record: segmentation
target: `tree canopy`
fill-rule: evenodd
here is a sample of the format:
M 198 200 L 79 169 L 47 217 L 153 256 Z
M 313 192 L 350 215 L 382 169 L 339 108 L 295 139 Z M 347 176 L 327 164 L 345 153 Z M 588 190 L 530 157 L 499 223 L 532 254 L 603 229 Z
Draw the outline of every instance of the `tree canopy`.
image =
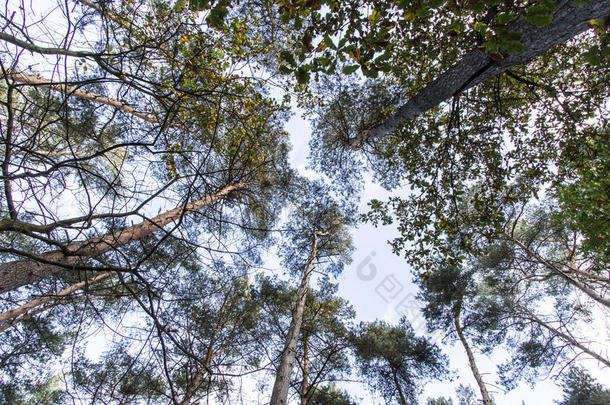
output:
M 144 0 L 70 0 L 62 1 L 7 2 L 1 14 L 0 55 L 0 402 L 20 404 L 99 403 L 193 404 L 206 401 L 225 403 L 256 399 L 263 404 L 353 404 L 359 395 L 345 390 L 357 384 L 389 403 L 415 403 L 428 380 L 449 378 L 449 358 L 404 317 L 395 323 L 380 319 L 363 322 L 337 290 L 357 248 L 352 234 L 359 224 L 395 225 L 397 236 L 389 241 L 393 252 L 406 258 L 429 328 L 445 331 L 446 343 L 458 340 L 485 405 L 494 403 L 487 387 L 497 382 L 508 390 L 548 375 L 560 380 L 566 394 L 561 404 L 605 403 L 608 392 L 581 367 L 610 367 L 607 338 L 592 339 L 586 326 L 608 318 L 610 277 L 610 2 L 606 0 L 428 0 Z M 308 170 L 298 172 L 291 158 L 291 140 L 311 135 Z M 475 403 L 479 394 L 460 384 L 457 398 L 429 397 L 428 404 Z M 493 356 L 502 350 L 494 376 L 482 375 L 477 364 L 481 352 Z M 311 122 L 312 134 L 287 133 L 288 121 L 299 113 Z M 364 185 L 380 184 L 391 197 L 361 202 Z M 368 287 L 361 299 L 374 297 Z

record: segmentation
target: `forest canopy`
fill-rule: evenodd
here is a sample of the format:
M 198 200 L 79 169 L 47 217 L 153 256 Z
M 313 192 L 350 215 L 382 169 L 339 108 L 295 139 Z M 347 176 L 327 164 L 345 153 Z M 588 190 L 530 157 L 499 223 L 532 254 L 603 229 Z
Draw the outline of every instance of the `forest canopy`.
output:
M 428 381 L 450 381 L 457 370 L 470 373 L 477 388 L 455 386 L 459 404 L 502 403 L 501 393 L 551 377 L 564 388 L 563 404 L 603 403 L 609 392 L 591 376 L 610 367 L 610 335 L 593 336 L 610 314 L 610 0 L 427 0 L 252 0 L 107 0 L 7 1 L 1 12 L 0 63 L 0 402 L 10 404 L 194 404 L 199 403 L 352 404 L 372 398 L 389 403 L 453 404 L 453 398 L 423 398 L 422 393 Z M 392 252 L 403 258 L 429 331 L 443 331 L 441 343 L 404 318 L 364 320 L 337 291 L 360 243 L 354 236 L 357 227 L 393 225 Z M 290 153 L 297 136 L 309 139 L 308 171 L 298 170 Z M 288 122 L 302 115 L 310 123 L 311 133 L 290 132 Z M 360 201 L 370 185 L 380 185 L 390 196 Z M 480 370 L 482 353 L 495 360 L 493 376 Z M 446 350 L 455 343 L 468 361 L 458 365 Z M 363 291 L 362 300 L 370 300 L 374 291 Z

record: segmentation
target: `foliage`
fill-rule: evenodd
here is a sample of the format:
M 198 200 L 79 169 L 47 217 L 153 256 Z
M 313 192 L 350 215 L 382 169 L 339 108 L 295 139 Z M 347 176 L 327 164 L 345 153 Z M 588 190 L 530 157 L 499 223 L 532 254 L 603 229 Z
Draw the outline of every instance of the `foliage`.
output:
M 584 235 L 581 249 L 599 259 L 601 267 L 610 263 L 610 212 L 610 201 L 609 197 L 610 181 L 607 174 L 610 170 L 610 131 L 605 128 L 598 131 L 593 130 L 580 139 L 571 142 L 561 162 L 561 181 L 556 181 L 555 190 L 562 210 L 556 215 L 562 220 L 568 223 L 570 227 Z
M 505 3 L 500 1 L 482 3 L 478 1 L 457 2 L 450 0 L 428 1 L 357 1 L 339 2 L 332 0 L 309 2 L 276 1 L 281 22 L 291 34 L 288 38 L 292 50 L 282 53 L 282 72 L 294 74 L 297 80 L 304 83 L 308 81 L 311 73 L 323 72 L 330 75 L 340 71 L 344 74 L 350 74 L 359 70 L 364 76 L 376 78 L 381 72 L 408 76 L 421 60 L 434 58 L 443 62 L 440 66 L 426 65 L 427 70 L 433 69 L 430 74 L 443 70 L 460 55 L 460 50 L 472 48 L 474 44 L 498 59 L 502 58 L 503 53 L 519 53 L 523 49 L 520 33 L 513 31 L 513 23 L 521 18 L 537 26 L 549 25 L 556 5 L 551 1 Z
M 452 398 L 447 398 L 440 396 L 442 397 L 434 398 L 428 398 L 426 404 L 427 405 L 453 405 L 453 401 Z
M 460 384 L 456 389 L 456 393 L 458 398 L 458 405 L 474 405 L 478 403 L 475 393 L 474 389 L 468 385 L 464 385 Z
M 315 260 L 318 288 L 309 288 L 291 385 L 305 403 L 353 404 L 353 399 L 332 384 L 348 377 L 354 360 L 361 376 L 388 401 L 414 402 L 424 381 L 447 376 L 446 357 L 402 319 L 397 326 L 378 321 L 352 326 L 354 312 L 329 280 L 348 266 L 353 248 L 350 233 L 360 219 L 376 224 L 396 223 L 400 235 L 391 242 L 394 252 L 407 256 L 416 273 L 428 326 L 454 333 L 457 322 L 476 347 L 488 353 L 502 345 L 512 357 L 498 371 L 507 388 L 553 371 L 583 353 L 606 364 L 608 360 L 584 344 L 577 327 L 591 319 L 593 300 L 604 305 L 610 250 L 608 93 L 609 21 L 589 20 L 590 30 L 465 92 L 466 85 L 415 118 L 400 123 L 387 137 L 367 137 L 451 66 L 473 52 L 489 61 L 487 69 L 525 50 L 520 24 L 548 27 L 562 1 L 401 0 L 235 1 L 223 0 L 71 1 L 40 11 L 30 4 L 6 4 L 1 40 L 0 127 L 2 192 L 0 196 L 0 269 L 13 268 L 18 277 L 37 276 L 1 296 L 0 402 L 20 404 L 77 402 L 156 403 L 226 402 L 240 394 L 241 377 L 268 375 L 279 356 L 295 300 L 294 278 L 312 257 L 312 242 L 318 242 Z M 310 164 L 324 180 L 300 179 L 287 160 L 290 147 L 284 127 L 296 96 L 313 121 Z M 565 404 L 607 401 L 607 391 L 576 367 L 564 378 Z M 355 201 L 368 177 L 397 194 L 385 201 L 373 200 L 361 216 Z M 206 203 L 159 225 L 151 218 L 198 200 Z M 261 276 L 267 258 L 279 257 L 287 280 Z M 105 336 L 107 345 L 98 359 L 85 349 L 96 336 Z M 475 402 L 471 387 L 459 387 L 459 404 Z M 452 403 L 450 399 L 436 398 L 429 404 Z M 83 282 L 107 273 L 102 281 Z M 52 269 L 51 274 L 37 274 L 40 268 Z
M 321 181 L 309 181 L 303 178 L 296 178 L 288 190 L 292 193 L 290 199 L 291 205 L 290 220 L 286 226 L 292 231 L 285 235 L 279 254 L 286 269 L 294 274 L 301 274 L 309 258 L 313 238 L 315 233 L 319 233 L 316 262 L 320 265 L 318 270 L 326 274 L 338 275 L 351 260 L 352 242 L 349 232 L 350 227 L 355 223 L 355 208 L 352 201 L 348 198 L 336 198 L 327 184 Z
M 349 396 L 346 392 L 342 391 L 333 385 L 329 385 L 327 386 L 321 386 L 316 388 L 309 402 L 308 403 L 312 405 L 355 405 L 356 403 L 351 400 Z
M 416 336 L 412 327 L 404 317 L 397 326 L 392 326 L 380 321 L 369 323 L 362 323 L 352 332 L 351 341 L 359 370 L 363 377 L 388 401 L 399 399 L 402 404 L 406 401 L 415 402 L 422 381 L 430 378 L 439 379 L 447 375 L 448 371 L 446 367 L 447 360 L 436 345 L 432 344 L 425 338 Z
M 291 386 L 295 387 L 300 397 L 313 401 L 338 395 L 340 400 L 344 399 L 332 385 L 326 386 L 322 385 L 341 380 L 344 376 L 349 375 L 351 367 L 348 357 L 348 327 L 355 314 L 353 310 L 346 301 L 334 295 L 337 290 L 336 286 L 323 281 L 317 290 L 309 289 L 305 306 L 296 358 L 296 369 L 292 376 L 293 382 Z M 272 346 L 280 351 L 289 327 L 297 290 L 285 283 L 260 276 L 254 289 L 256 300 L 263 304 L 264 311 L 257 324 L 257 328 L 266 341 L 276 342 Z
M 580 404 L 598 405 L 607 404 L 610 400 L 610 390 L 598 383 L 584 370 L 578 367 L 571 367 L 568 373 L 564 374 L 562 378 L 562 384 L 564 392 L 564 397 L 562 401 L 555 402 L 561 405 L 582 405 Z

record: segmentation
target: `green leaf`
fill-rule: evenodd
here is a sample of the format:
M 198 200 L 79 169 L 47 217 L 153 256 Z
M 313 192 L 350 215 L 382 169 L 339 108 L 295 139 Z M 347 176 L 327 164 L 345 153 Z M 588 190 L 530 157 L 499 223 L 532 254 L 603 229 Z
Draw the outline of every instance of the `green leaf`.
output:
M 503 25 L 515 20 L 518 16 L 514 13 L 499 13 L 495 18 L 495 19 L 499 24 L 503 24 Z
M 455 20 L 456 21 L 452 21 L 450 25 L 447 27 L 448 31 L 453 31 L 457 33 L 461 33 L 464 29 L 463 23 L 461 21 Z
M 552 21 L 553 18 L 552 15 L 543 15 L 535 14 L 533 15 L 526 15 L 525 17 L 527 21 L 537 26 L 544 26 L 549 25 Z
M 378 71 L 375 69 L 367 69 L 363 67 L 362 70 L 363 74 L 367 77 L 372 78 L 374 78 L 378 77 Z
M 325 43 L 331 48 L 336 50 L 337 48 L 337 47 L 334 43 L 331 38 L 328 34 L 325 34 L 323 42 Z
M 476 22 L 474 25 L 474 30 L 479 32 L 484 33 L 488 28 L 487 24 L 486 24 L 482 22 Z
M 430 8 L 437 8 L 441 6 L 441 5 L 445 3 L 445 0 L 429 0 L 426 4 L 427 7 Z
M 500 42 L 503 41 L 520 41 L 522 37 L 523 33 L 519 32 L 512 31 L 501 28 L 496 28 L 495 30 L 497 35 Z
M 425 8 L 421 9 L 419 9 L 416 11 L 416 15 L 421 18 L 426 18 L 430 17 L 432 13 L 431 12 L 429 9 Z
M 297 66 L 297 63 L 295 59 L 293 54 L 288 51 L 283 51 L 281 52 L 280 53 L 280 58 L 285 61 L 291 65 L 295 67 Z
M 292 74 L 293 70 L 284 65 L 280 65 L 279 70 L 280 73 L 285 74 Z
M 355 72 L 361 66 L 357 65 L 347 65 L 349 66 L 345 66 L 342 70 L 344 74 L 351 74 Z
M 200 11 L 209 8 L 209 1 L 207 0 L 189 0 L 189 9 L 193 11 Z
M 379 11 L 376 9 L 374 9 L 370 15 L 369 17 L 370 27 L 373 28 L 379 19 L 380 15 Z
M 592 65 L 601 65 L 602 61 L 601 57 L 600 56 L 600 50 L 597 46 L 593 46 L 589 51 L 583 53 L 583 57 L 587 63 L 588 63 Z
M 175 3 L 174 7 L 174 11 L 178 12 L 182 12 L 184 10 L 185 6 L 185 0 L 179 0 Z
M 208 23 L 211 27 L 219 29 L 224 27 L 224 19 L 228 14 L 228 8 L 223 6 L 218 5 L 211 10 L 207 20 Z
M 310 76 L 309 72 L 301 67 L 295 72 L 295 76 L 299 84 L 306 84 L 309 82 Z
M 519 41 L 512 40 L 508 41 L 501 41 L 500 44 L 503 48 L 511 54 L 517 54 L 523 52 L 524 48 L 524 45 Z

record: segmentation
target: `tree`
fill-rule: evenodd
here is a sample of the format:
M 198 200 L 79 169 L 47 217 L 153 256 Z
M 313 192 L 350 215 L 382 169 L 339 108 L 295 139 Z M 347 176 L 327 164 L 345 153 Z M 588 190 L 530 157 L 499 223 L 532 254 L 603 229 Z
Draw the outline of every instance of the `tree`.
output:
M 495 29 L 497 43 L 490 41 L 481 46 L 486 50 L 476 49 L 467 53 L 456 63 L 403 104 L 387 119 L 381 124 L 363 131 L 355 138 L 350 141 L 351 148 L 357 148 L 367 140 L 386 135 L 405 121 L 417 117 L 445 100 L 488 80 L 516 65 L 520 65 L 537 57 L 542 53 L 586 30 L 590 21 L 594 19 L 603 19 L 610 11 L 610 6 L 605 1 L 596 1 L 580 4 L 567 1 L 558 2 L 541 2 L 538 9 L 526 11 L 524 18 L 516 20 L 504 28 L 500 23 Z M 502 15 L 498 9 L 498 4 L 490 5 L 487 15 L 497 23 L 502 18 L 515 19 L 516 15 Z M 481 34 L 488 34 L 488 27 L 484 21 L 474 30 L 480 30 Z M 543 14 L 552 11 L 548 16 Z
M 359 371 L 388 402 L 396 397 L 401 404 L 416 403 L 419 386 L 422 380 L 431 378 L 440 379 L 447 374 L 446 364 L 447 360 L 438 347 L 428 342 L 425 338 L 417 337 L 411 325 L 403 318 L 397 326 L 391 326 L 383 322 L 362 323 L 354 330 L 351 340 Z
M 439 397 L 437 398 L 428 398 L 426 404 L 427 405 L 453 405 L 453 401 L 451 398 Z
M 498 238 L 486 245 L 487 253 L 474 260 L 472 269 L 478 292 L 473 303 L 472 311 L 479 320 L 471 323 L 480 337 L 476 339 L 490 350 L 504 340 L 514 355 L 512 359 L 499 367 L 501 379 L 508 388 L 514 387 L 518 380 L 525 379 L 531 382 L 542 372 L 548 372 L 582 354 L 608 365 L 608 360 L 603 354 L 603 349 L 593 343 L 590 337 L 584 337 L 579 329 L 580 322 L 589 322 L 592 315 L 591 309 L 595 301 L 586 299 L 579 285 L 583 283 L 598 291 L 604 291 L 604 280 L 596 280 L 595 273 L 584 270 L 590 261 L 580 254 L 579 243 L 580 237 L 565 227 L 565 223 L 551 221 L 548 212 L 542 206 L 535 209 L 523 207 L 513 213 L 512 221 L 507 224 L 508 232 L 520 235 L 525 243 L 521 245 L 515 244 L 513 239 Z
M 562 401 L 556 402 L 560 405 L 578 405 L 582 404 L 599 405 L 608 403 L 610 400 L 610 391 L 597 382 L 585 371 L 579 367 L 573 366 L 567 373 L 562 376 L 562 382 L 564 393 L 564 397 Z
M 270 403 L 274 405 L 286 404 L 291 375 L 296 355 L 296 348 L 302 325 L 310 279 L 316 262 L 322 259 L 329 261 L 326 272 L 339 272 L 344 264 L 348 259 L 351 246 L 351 241 L 346 229 L 351 221 L 350 217 L 344 214 L 341 207 L 326 194 L 322 183 L 311 183 L 302 188 L 298 196 L 305 195 L 310 197 L 306 200 L 297 200 L 291 228 L 299 230 L 292 237 L 291 243 L 283 254 L 285 263 L 290 270 L 305 265 L 298 290 L 290 327 L 287 333 L 278 368 L 271 397 Z M 308 240 L 312 244 L 305 262 L 303 252 Z M 331 262 L 333 257 L 339 258 L 336 263 Z
M 69 244 L 62 250 L 44 253 L 33 257 L 34 260 L 11 262 L 0 265 L 0 273 L 3 279 L 0 293 L 7 292 L 49 276 L 63 268 L 69 268 L 79 265 L 81 260 L 96 257 L 131 242 L 136 241 L 142 238 L 176 220 L 180 220 L 184 215 L 192 213 L 226 196 L 230 193 L 245 187 L 245 183 L 226 186 L 217 193 L 181 207 L 176 208 L 136 225 L 107 234 L 101 237 L 92 238 L 84 241 Z M 19 229 L 20 224 L 11 223 L 5 219 L 5 230 L 12 230 Z M 46 229 L 53 229 L 52 225 Z
M 583 237 L 582 247 L 586 255 L 594 258 L 600 268 L 607 266 L 610 261 L 610 253 L 607 241 L 610 236 L 610 230 L 608 226 L 610 215 L 610 207 L 606 191 L 609 187 L 607 174 L 610 170 L 608 131 L 607 127 L 591 131 L 586 138 L 573 140 L 569 143 L 560 166 L 562 169 L 554 187 L 561 209 L 558 215 L 561 221 L 568 223 L 570 228 L 580 233 Z
M 231 66 L 202 50 L 220 42 L 220 37 L 204 30 L 195 23 L 196 15 L 161 1 L 135 9 L 129 5 L 114 11 L 111 5 L 101 7 L 91 2 L 83 2 L 74 14 L 58 16 L 69 20 L 79 15 L 85 17 L 71 21 L 76 44 L 79 40 L 78 31 L 98 21 L 106 28 L 99 31 L 102 49 L 78 50 L 42 47 L 15 23 L 11 23 L 1 38 L 12 59 L 2 66 L 5 134 L 4 185 L 5 194 L 1 229 L 8 237 L 3 240 L 2 251 L 13 263 L 5 263 L 2 269 L 5 292 L 48 276 L 61 269 L 93 268 L 88 259 L 94 257 L 98 262 L 108 260 L 109 252 L 117 252 L 125 244 L 177 220 L 173 232 L 184 222 L 184 214 L 194 212 L 214 201 L 229 196 L 236 202 L 236 189 L 257 213 L 248 220 L 267 221 L 274 210 L 264 210 L 278 201 L 279 190 L 270 191 L 269 184 L 290 173 L 285 164 L 286 145 L 282 145 L 280 122 L 285 109 L 267 97 L 255 78 L 220 75 Z M 24 69 L 14 48 L 31 50 L 37 58 L 56 55 L 55 67 L 78 59 L 75 70 L 51 77 L 39 77 Z M 150 203 L 175 199 L 177 209 L 158 216 L 150 215 Z M 84 203 L 67 219 L 58 209 L 71 195 Z M 112 161 L 120 150 L 124 159 L 109 177 L 98 164 L 100 160 Z M 247 34 L 243 27 L 234 26 L 234 33 L 243 37 L 240 41 L 243 48 L 254 49 L 245 43 Z M 129 227 L 124 221 L 135 216 L 146 218 L 142 225 Z M 65 186 L 73 176 L 80 187 L 69 193 Z M 55 42 L 54 30 L 48 30 L 49 42 Z M 125 267 L 138 266 L 143 260 L 135 260 Z M 243 98 L 244 88 L 254 96 Z M 121 188 L 128 177 L 131 187 Z M 163 24 L 176 28 L 169 33 Z M 243 190 L 248 183 L 250 195 Z M 161 24 L 153 23 L 159 17 Z
M 122 328 L 131 332 L 124 338 L 115 338 L 115 343 L 109 346 L 99 361 L 93 361 L 83 354 L 73 359 L 72 372 L 67 377 L 69 394 L 94 402 L 146 401 L 152 403 L 164 403 L 169 399 L 182 405 L 188 405 L 204 398 L 229 398 L 237 379 L 244 374 L 254 373 L 264 366 L 260 364 L 263 352 L 259 350 L 264 343 L 258 330 L 261 326 L 259 317 L 260 305 L 254 298 L 253 289 L 242 269 L 232 268 L 221 262 L 207 268 L 197 268 L 197 264 L 184 259 L 180 264 L 188 268 L 165 268 L 165 273 L 172 273 L 168 279 L 157 283 L 152 290 L 138 296 L 129 296 L 139 304 L 131 311 L 147 321 L 138 327 L 126 325 Z
M 455 333 L 459 339 L 466 353 L 471 371 L 479 387 L 482 401 L 485 405 L 492 405 L 492 400 L 476 363 L 473 351 L 466 337 L 463 324 L 473 325 L 473 317 L 468 311 L 468 306 L 477 293 L 473 281 L 473 272 L 463 271 L 454 267 L 446 267 L 425 275 L 420 281 L 420 289 L 419 298 L 425 302 L 424 315 L 428 322 L 429 329 L 441 328 Z M 474 318 L 477 316 L 475 311 Z
M 474 390 L 468 385 L 464 385 L 460 384 L 456 389 L 456 393 L 458 398 L 458 405 L 475 405 L 477 402 Z
M 332 385 L 327 385 L 329 386 L 316 387 L 308 404 L 315 405 L 354 405 L 355 403 L 350 399 L 348 394 Z
M 347 340 L 349 323 L 355 314 L 349 305 L 342 299 L 335 296 L 337 287 L 327 281 L 321 281 L 317 289 L 309 288 L 304 311 L 301 331 L 297 345 L 295 357 L 296 368 L 291 377 L 290 386 L 297 394 L 301 405 L 309 404 L 317 398 L 323 398 L 328 385 L 340 381 L 348 375 L 351 369 L 348 357 L 349 347 Z M 283 348 L 292 319 L 293 304 L 297 295 L 297 289 L 291 288 L 288 283 L 262 278 L 258 289 L 257 301 L 261 302 L 265 314 L 259 322 L 258 329 L 270 328 L 262 333 L 267 337 L 263 339 L 270 347 Z M 268 350 L 270 356 L 275 356 L 275 351 Z M 319 389 L 324 391 L 317 397 Z M 274 361 L 276 357 L 271 357 L 269 361 Z
M 473 373 L 485 400 L 491 401 L 479 372 L 468 339 L 489 353 L 504 342 L 514 358 L 499 367 L 500 378 L 511 389 L 521 378 L 532 382 L 541 372 L 547 372 L 566 363 L 583 353 L 606 365 L 608 360 L 590 341 L 577 332 L 579 323 L 589 321 L 591 314 L 590 309 L 595 301 L 583 300 L 583 292 L 594 297 L 602 297 L 606 285 L 605 281 L 597 277 L 594 263 L 581 254 L 580 237 L 550 213 L 546 205 L 530 207 L 524 206 L 507 209 L 504 235 L 489 239 L 473 233 L 468 236 L 479 245 L 473 250 L 487 252 L 478 256 L 465 253 L 465 265 L 461 268 L 444 264 L 443 258 L 430 257 L 430 261 L 440 267 L 419 275 L 420 297 L 425 303 L 424 313 L 431 329 L 441 328 L 455 333 L 466 350 Z
M 374 321 L 348 332 L 351 312 L 328 283 L 349 261 L 351 246 L 348 230 L 359 217 L 353 203 L 366 169 L 387 189 L 409 185 L 412 191 L 384 202 L 374 200 L 364 219 L 376 223 L 398 222 L 400 234 L 391 246 L 411 260 L 419 277 L 429 322 L 453 332 L 465 348 L 485 404 L 492 403 L 474 360 L 474 347 L 490 352 L 502 343 L 514 357 L 500 368 L 500 376 L 509 388 L 521 379 L 531 380 L 584 355 L 610 366 L 601 349 L 577 334 L 579 325 L 590 320 L 597 304 L 608 309 L 607 154 L 609 2 L 601 0 L 480 1 L 476 0 L 249 1 L 244 2 L 193 0 L 116 1 L 72 0 L 59 3 L 39 18 L 38 4 L 7 4 L 0 39 L 0 260 L 0 401 L 31 403 L 83 402 L 188 404 L 207 399 L 230 402 L 242 377 L 276 371 L 271 403 L 286 403 L 291 386 L 301 402 L 352 403 L 351 399 L 331 385 L 347 375 L 349 364 L 345 349 L 349 343 L 361 372 L 388 400 L 415 401 L 421 377 L 445 376 L 444 357 L 403 320 L 397 327 Z M 315 116 L 311 163 L 333 180 L 333 186 L 297 179 L 287 160 L 289 146 L 283 129 L 293 96 Z M 278 252 L 289 281 L 282 283 L 256 278 L 266 256 Z M 96 360 L 85 351 L 89 336 L 108 336 L 105 352 Z M 552 197 L 542 209 L 530 209 L 532 198 Z M 593 388 L 582 375 L 569 384 Z M 474 402 L 474 393 L 464 389 L 461 402 Z M 319 277 L 317 292 L 309 285 Z
M 461 252 L 470 248 L 471 240 L 462 236 L 477 228 L 477 233 L 488 235 L 503 225 L 503 213 L 500 207 L 516 199 L 528 199 L 556 177 L 554 169 L 564 154 L 563 149 L 571 140 L 584 138 L 594 125 L 586 124 L 583 117 L 599 120 L 605 113 L 604 100 L 608 91 L 604 83 L 607 73 L 601 66 L 587 61 L 590 43 L 604 42 L 607 34 L 599 27 L 596 32 L 579 35 L 552 49 L 543 47 L 533 63 L 522 63 L 464 92 L 460 90 L 448 103 L 438 104 L 445 89 L 452 95 L 474 76 L 486 63 L 468 72 L 466 58 L 478 54 L 490 63 L 490 71 L 523 54 L 507 52 L 508 42 L 521 41 L 523 46 L 544 37 L 544 33 L 509 40 L 512 24 L 559 35 L 562 27 L 573 17 L 582 32 L 592 17 L 603 19 L 608 12 L 606 2 L 591 2 L 577 12 L 571 1 L 516 5 L 464 3 L 440 2 L 422 4 L 405 2 L 385 11 L 379 6 L 370 19 L 362 17 L 361 37 L 356 26 L 345 34 L 343 53 L 362 57 L 378 50 L 376 33 L 386 31 L 389 58 L 388 74 L 359 85 L 346 85 L 344 80 L 330 80 L 339 84 L 316 94 L 325 100 L 324 106 L 315 109 L 317 123 L 312 142 L 313 158 L 317 168 L 331 175 L 336 174 L 338 164 L 343 166 L 342 174 L 351 173 L 351 177 L 366 166 L 387 189 L 409 185 L 414 192 L 384 202 L 373 200 L 365 219 L 376 224 L 395 221 L 402 233 L 391 242 L 396 253 L 404 253 L 422 272 L 426 270 L 428 256 L 440 255 L 459 266 Z M 459 209 L 472 183 L 480 187 L 471 202 L 476 209 L 465 218 Z M 388 124 L 393 130 L 378 138 L 368 136 L 395 118 L 395 122 Z M 424 112 L 417 107 L 418 94 L 436 107 Z M 399 114 L 412 108 L 419 114 L 417 119 L 398 119 Z M 341 143 L 357 145 L 361 152 L 339 151 Z M 463 72 L 465 81 L 457 79 L 453 88 L 445 83 Z M 426 23 L 432 13 L 441 16 L 435 26 Z M 361 64 L 364 69 L 374 69 L 374 59 L 368 59 Z M 462 244 L 458 250 L 447 242 Z M 597 16 L 584 14 L 594 9 Z M 474 44 L 484 49 L 472 50 Z M 433 91 L 437 84 L 442 91 Z M 414 102 L 404 104 L 405 98 Z
M 293 174 L 286 162 L 287 147 L 282 126 L 287 110 L 269 97 L 257 78 L 234 73 L 255 46 L 244 25 L 234 24 L 232 40 L 199 24 L 196 14 L 172 8 L 171 2 L 151 2 L 133 5 L 84 1 L 56 8 L 51 20 L 65 21 L 69 31 L 59 33 L 41 21 L 30 26 L 31 11 L 25 9 L 23 22 L 8 23 L 0 42 L 3 49 L 1 99 L 3 194 L 1 202 L 2 304 L 4 319 L 2 339 L 2 380 L 22 385 L 25 398 L 69 346 L 77 353 L 85 345 L 84 336 L 105 331 L 116 343 L 99 363 L 86 358 L 71 357 L 80 374 L 65 376 L 70 393 L 87 398 L 111 400 L 138 398 L 159 402 L 161 397 L 185 404 L 214 388 L 220 396 L 227 395 L 228 378 L 221 374 L 233 367 L 246 369 L 255 356 L 235 352 L 233 344 L 247 345 L 240 321 L 214 335 L 198 323 L 200 336 L 191 339 L 186 314 L 171 304 L 195 299 L 199 281 L 204 289 L 215 285 L 215 279 L 188 275 L 205 272 L 191 262 L 217 262 L 224 253 L 236 261 L 255 263 L 285 196 L 283 184 Z M 32 52 L 33 69 L 22 56 L 24 48 Z M 201 356 L 205 344 L 215 346 L 211 356 Z M 228 270 L 212 266 L 220 279 Z M 180 283 L 190 283 L 192 290 L 179 291 Z M 57 44 L 70 37 L 64 45 L 44 47 L 40 43 Z M 149 324 L 131 324 L 124 319 L 138 319 Z M 211 292 L 210 307 L 220 299 Z M 139 378 L 144 375 L 151 377 L 148 386 Z M 80 36 L 89 30 L 99 37 Z M 191 264 L 176 264 L 185 256 Z

